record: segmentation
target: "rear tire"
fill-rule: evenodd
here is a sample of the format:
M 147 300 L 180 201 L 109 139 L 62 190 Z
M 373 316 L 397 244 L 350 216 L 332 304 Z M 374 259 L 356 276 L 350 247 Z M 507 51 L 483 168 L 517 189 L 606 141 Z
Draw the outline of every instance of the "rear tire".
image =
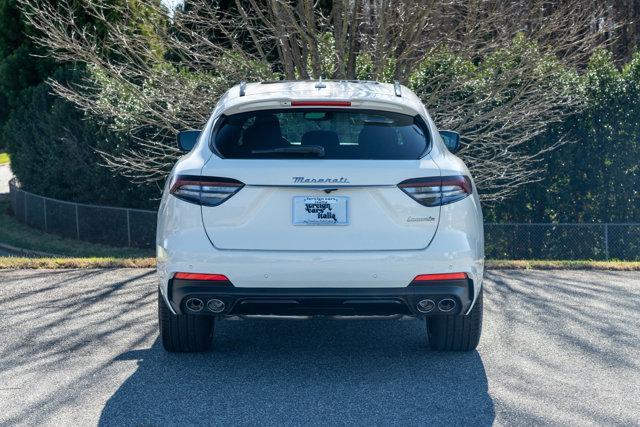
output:
M 176 315 L 171 312 L 160 292 L 158 290 L 158 315 L 160 334 L 164 349 L 169 352 L 203 352 L 211 349 L 214 329 L 214 318 L 206 315 L 192 315 L 184 314 Z
M 483 292 L 481 287 L 476 303 L 471 311 L 468 315 L 434 316 L 427 318 L 427 331 L 429 339 L 429 345 L 431 349 L 441 351 L 470 351 L 476 349 L 480 339 L 482 329 L 483 307 Z

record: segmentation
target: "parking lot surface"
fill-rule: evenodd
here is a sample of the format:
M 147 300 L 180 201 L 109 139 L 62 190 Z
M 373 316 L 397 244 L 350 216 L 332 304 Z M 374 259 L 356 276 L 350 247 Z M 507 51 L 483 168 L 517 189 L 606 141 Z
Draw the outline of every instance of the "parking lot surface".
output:
M 461 354 L 428 352 L 424 324 L 416 320 L 335 320 L 317 317 L 311 320 L 227 320 L 217 323 L 214 351 L 202 355 L 166 354 L 157 340 L 155 274 L 152 270 L 122 269 L 114 270 L 40 270 L 0 271 L 0 424 L 112 425 L 207 424 L 410 424 L 602 424 L 640 424 L 640 275 L 636 272 L 552 271 L 488 271 L 485 284 L 485 325 L 479 351 Z

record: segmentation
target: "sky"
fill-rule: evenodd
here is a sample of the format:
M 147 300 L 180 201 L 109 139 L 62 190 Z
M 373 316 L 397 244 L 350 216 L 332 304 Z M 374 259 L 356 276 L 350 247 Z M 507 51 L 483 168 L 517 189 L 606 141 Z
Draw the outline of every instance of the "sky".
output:
M 172 9 L 179 4 L 182 3 L 182 0 L 162 0 L 163 4 L 164 4 L 170 9 Z

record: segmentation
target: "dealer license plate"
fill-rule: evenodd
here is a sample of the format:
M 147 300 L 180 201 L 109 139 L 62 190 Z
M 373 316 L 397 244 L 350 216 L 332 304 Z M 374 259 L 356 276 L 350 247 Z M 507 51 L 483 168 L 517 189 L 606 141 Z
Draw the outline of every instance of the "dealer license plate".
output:
M 293 225 L 348 225 L 348 197 L 324 196 L 299 196 L 293 198 Z

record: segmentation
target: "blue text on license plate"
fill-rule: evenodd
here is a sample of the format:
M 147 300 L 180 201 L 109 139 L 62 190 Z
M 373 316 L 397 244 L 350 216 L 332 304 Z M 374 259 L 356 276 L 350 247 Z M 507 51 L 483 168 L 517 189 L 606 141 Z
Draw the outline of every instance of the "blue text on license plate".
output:
M 348 225 L 348 197 L 334 196 L 297 196 L 293 198 L 293 225 Z

